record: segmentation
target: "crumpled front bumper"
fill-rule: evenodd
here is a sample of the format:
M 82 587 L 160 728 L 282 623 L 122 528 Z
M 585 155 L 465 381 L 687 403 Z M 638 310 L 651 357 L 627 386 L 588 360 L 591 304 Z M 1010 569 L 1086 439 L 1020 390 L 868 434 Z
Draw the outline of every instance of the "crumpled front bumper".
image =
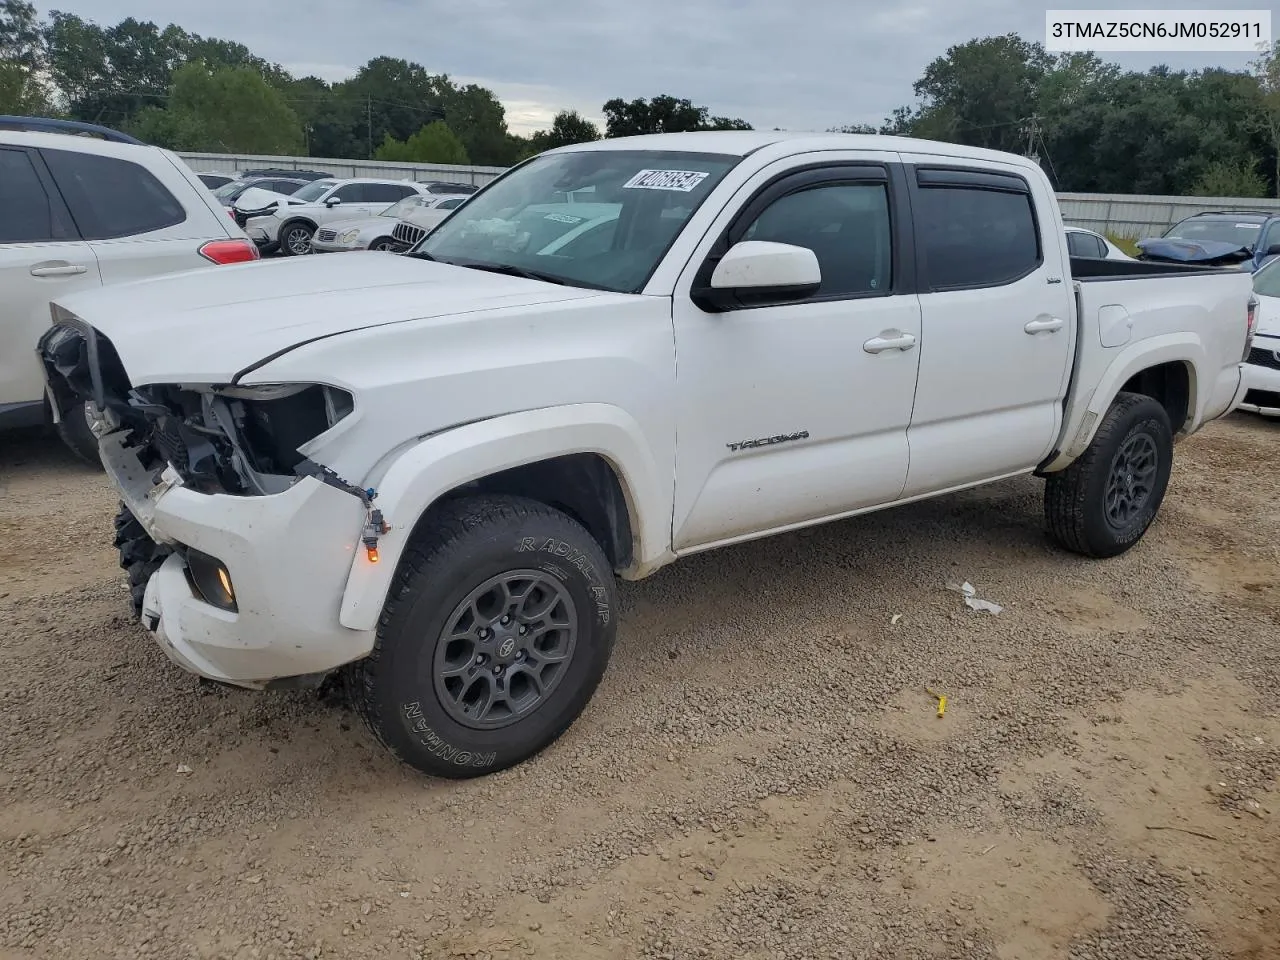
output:
M 124 444 L 122 433 L 101 439 L 103 464 L 129 509 L 154 539 L 176 547 L 146 585 L 142 621 L 168 656 L 188 671 L 213 680 L 258 689 L 278 679 L 325 673 L 369 654 L 375 633 L 348 629 L 339 623 L 339 611 L 364 521 L 364 507 L 356 497 L 311 478 L 302 479 L 282 493 L 266 496 L 209 495 L 186 489 L 170 469 L 159 485 Z M 184 555 L 187 546 L 219 559 L 231 577 L 238 610 L 229 613 L 202 600 L 189 582 Z

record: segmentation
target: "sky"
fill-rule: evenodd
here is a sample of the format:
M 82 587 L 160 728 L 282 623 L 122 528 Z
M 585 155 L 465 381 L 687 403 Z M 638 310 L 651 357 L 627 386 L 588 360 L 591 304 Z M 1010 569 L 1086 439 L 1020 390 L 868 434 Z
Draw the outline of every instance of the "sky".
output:
M 312 74 L 332 82 L 344 79 L 374 56 L 387 55 L 421 63 L 431 71 L 491 88 L 506 107 L 509 129 L 522 135 L 547 126 L 558 111 L 572 108 L 603 126 L 601 105 L 613 97 L 632 99 L 667 93 L 708 107 L 712 114 L 743 118 L 761 129 L 820 130 L 851 123 L 879 123 L 897 106 L 913 102 L 912 86 L 929 62 L 955 44 L 983 36 L 1015 32 L 1030 40 L 1044 40 L 1046 8 L 1017 0 L 906 0 L 896 10 L 883 0 L 695 0 L 560 0 L 551 4 L 514 0 L 276 0 L 268 5 L 210 3 L 205 0 L 62 0 L 37 4 L 43 14 L 57 8 L 106 25 L 130 16 L 239 42 L 298 76 Z M 1176 68 L 1246 68 L 1250 54 L 1103 54 L 1131 70 L 1164 63 Z M 1053 9 L 1213 9 L 1208 2 L 1059 3 Z M 1271 9 L 1275 29 L 1280 29 L 1280 11 L 1275 3 L 1227 0 L 1230 9 Z

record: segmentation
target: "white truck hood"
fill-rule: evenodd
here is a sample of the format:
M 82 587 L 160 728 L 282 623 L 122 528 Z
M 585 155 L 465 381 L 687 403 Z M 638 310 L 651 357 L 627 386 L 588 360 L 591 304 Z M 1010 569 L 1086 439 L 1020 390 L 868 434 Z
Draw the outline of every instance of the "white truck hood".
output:
M 227 383 L 247 368 L 306 342 L 372 326 L 492 310 L 504 307 L 536 305 L 599 296 L 599 292 L 380 253 L 352 252 L 341 257 L 315 256 L 208 268 L 101 288 L 55 300 L 55 306 L 89 324 L 111 341 L 133 386 L 155 383 Z

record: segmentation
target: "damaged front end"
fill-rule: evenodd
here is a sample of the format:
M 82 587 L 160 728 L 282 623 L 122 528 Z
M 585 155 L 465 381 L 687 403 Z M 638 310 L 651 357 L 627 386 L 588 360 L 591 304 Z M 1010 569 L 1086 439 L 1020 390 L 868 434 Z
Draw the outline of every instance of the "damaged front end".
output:
M 297 383 L 244 386 L 229 384 L 158 384 L 133 387 L 112 343 L 98 331 L 74 317 L 62 316 L 40 339 L 37 349 L 44 370 L 50 402 L 59 420 L 88 405 L 93 432 L 100 439 L 116 433 L 157 487 L 179 484 L 197 493 L 263 497 L 282 492 L 309 476 L 358 498 L 365 505 L 366 521 L 360 537 L 371 561 L 377 562 L 377 540 L 390 529 L 372 502 L 377 492 L 351 484 L 303 454 L 302 449 L 354 412 L 354 397 L 347 391 L 325 384 Z
M 368 493 L 338 480 L 299 451 L 352 413 L 355 403 L 350 392 L 322 384 L 280 384 L 249 386 L 226 384 L 156 384 L 133 387 L 111 342 L 101 333 L 73 318 L 64 317 L 42 336 L 37 348 L 47 382 L 50 403 L 59 419 L 72 415 L 88 402 L 94 432 L 99 438 L 124 431 L 124 445 L 133 451 L 145 468 L 156 470 L 155 482 L 166 467 L 171 467 L 184 486 L 196 492 L 256 496 L 280 493 L 305 476 L 316 476 L 366 498 Z

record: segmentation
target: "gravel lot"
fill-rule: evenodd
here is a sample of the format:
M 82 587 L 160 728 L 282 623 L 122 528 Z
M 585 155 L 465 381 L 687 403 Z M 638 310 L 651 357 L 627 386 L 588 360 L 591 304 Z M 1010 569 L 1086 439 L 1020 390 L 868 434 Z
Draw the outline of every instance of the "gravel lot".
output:
M 1110 563 L 1083 562 L 1050 548 L 1041 531 L 1039 482 L 1028 479 L 690 559 L 641 584 L 625 585 L 619 651 L 594 703 L 565 738 L 534 761 L 484 781 L 432 783 L 387 759 L 342 705 L 302 694 L 255 694 L 204 687 L 172 666 L 131 621 L 109 534 L 114 501 L 104 481 L 42 438 L 4 436 L 0 456 L 0 958 L 73 958 L 804 958 L 1273 960 L 1280 955 L 1280 703 L 1280 474 L 1276 469 L 1280 425 L 1234 416 L 1181 445 L 1162 519 L 1135 552 Z M 970 612 L 945 583 L 965 579 L 1006 609 L 999 616 Z M 926 687 L 949 698 L 942 720 Z

